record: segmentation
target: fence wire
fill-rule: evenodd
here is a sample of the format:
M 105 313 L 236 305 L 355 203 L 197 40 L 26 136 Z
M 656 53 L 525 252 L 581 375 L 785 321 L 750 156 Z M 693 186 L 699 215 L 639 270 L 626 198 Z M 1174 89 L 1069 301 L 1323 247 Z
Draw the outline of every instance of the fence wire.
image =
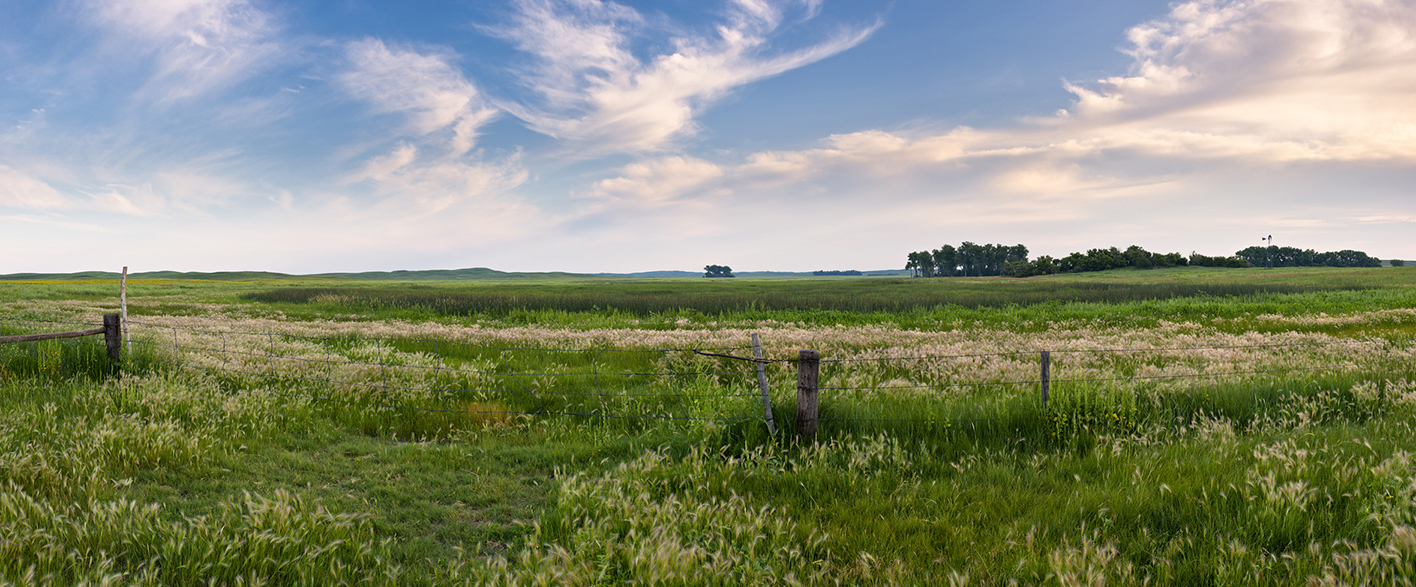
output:
M 763 415 L 691 414 L 692 402 L 723 400 L 740 402 L 744 413 L 761 408 L 748 400 L 760 397 L 752 379 L 760 365 L 798 362 L 797 358 L 757 358 L 737 355 L 753 346 L 681 347 L 647 349 L 504 346 L 434 339 L 326 336 L 184 327 L 129 320 L 140 347 L 171 351 L 178 367 L 226 380 L 253 380 L 266 384 L 261 390 L 282 397 L 378 408 L 431 412 L 512 416 L 567 416 L 608 419 L 762 421 Z M 962 360 L 997 359 L 1015 374 L 1043 351 L 1036 349 L 982 353 L 928 354 L 880 357 L 821 358 L 820 391 L 862 393 L 1007 388 L 1040 388 L 1051 384 L 1054 399 L 1072 391 L 1068 385 L 1106 385 L 1123 387 L 1175 381 L 1218 383 L 1224 379 L 1317 372 L 1377 374 L 1412 371 L 1411 337 L 1172 347 L 1062 349 L 1045 351 L 1057 359 L 1076 358 L 1051 362 L 1052 375 L 973 379 L 959 375 Z M 1212 351 L 1271 351 L 1285 349 L 1336 349 L 1317 364 L 1278 365 L 1270 368 L 1210 370 L 1182 373 L 1137 373 L 1107 377 L 1085 375 L 1100 368 L 1084 361 L 1114 361 L 1122 356 L 1142 363 L 1131 370 L 1178 365 L 1198 369 L 1215 364 L 1234 364 L 1211 357 L 1170 357 L 1177 353 Z M 96 325 L 88 321 L 5 317 L 5 321 L 26 330 L 63 325 Z M 942 422 L 939 417 L 826 417 L 817 418 L 823 422 Z M 471 405 L 491 401 L 522 402 L 527 409 L 480 409 Z M 864 378 L 886 379 L 885 383 L 850 383 L 861 368 L 882 371 Z M 735 392 L 711 393 L 693 386 L 710 381 L 720 389 L 725 381 Z M 906 371 L 931 367 L 922 377 L 893 377 L 889 371 Z M 347 390 L 360 397 L 341 397 L 311 389 Z M 950 422 L 995 421 L 999 418 L 951 417 Z M 1377 350 L 1404 348 L 1403 356 L 1381 355 Z M 579 361 L 570 371 L 546 368 Z M 625 363 L 654 365 L 653 369 L 624 368 Z M 393 399 L 421 397 L 426 405 Z M 464 402 L 458 408 L 434 400 Z
M 1145 385 L 1189 381 L 1191 388 L 1240 381 L 1257 376 L 1283 376 L 1295 373 L 1343 373 L 1371 377 L 1410 376 L 1416 369 L 1411 337 L 1223 345 L 1008 351 L 984 353 L 925 354 L 905 356 L 821 359 L 820 391 L 862 394 L 899 391 L 948 391 L 1011 387 L 1037 398 L 1043 411 L 1055 409 L 1042 394 L 1049 386 L 1052 403 L 1073 398 L 1069 395 L 1107 387 L 1140 393 Z M 1184 373 L 1139 373 L 1111 376 L 1085 376 L 1123 358 L 1139 363 L 1128 370 L 1174 366 L 1202 369 L 1218 365 L 1242 365 L 1247 353 L 1229 361 L 1213 357 L 1173 357 L 1178 353 L 1205 351 L 1274 351 L 1289 348 L 1308 350 L 1323 349 L 1318 355 L 1302 354 L 1323 359 L 1317 363 L 1282 364 L 1265 368 L 1235 368 Z M 933 417 L 853 417 L 823 416 L 817 421 L 834 422 L 960 423 L 964 422 L 1003 421 L 1009 418 Z M 978 359 L 1001 359 L 982 363 L 984 369 L 1008 372 L 1031 370 L 1029 376 L 997 379 L 963 380 L 948 372 L 949 361 L 969 360 L 954 365 L 960 369 L 979 368 Z M 917 382 L 914 375 L 903 377 L 898 373 L 923 364 L 942 366 L 934 381 Z M 832 381 L 872 379 L 904 382 L 845 384 Z M 1039 363 L 1044 353 L 1051 355 L 1049 375 L 1044 375 Z M 856 408 L 869 413 L 873 406 L 858 399 Z M 1294 360 L 1291 354 L 1273 354 L 1273 361 Z M 857 371 L 870 365 L 868 377 L 860 377 Z M 1082 362 L 1067 361 L 1070 356 Z M 1077 374 L 1067 375 L 1072 368 Z
M 755 374 L 755 369 L 717 369 L 717 361 L 691 360 L 705 351 L 698 348 L 658 348 L 654 349 L 505 347 L 445 340 L 303 335 L 265 332 L 188 328 L 131 321 L 129 325 L 163 335 L 138 342 L 173 353 L 182 369 L 205 373 L 221 379 L 250 379 L 265 385 L 273 395 L 323 402 L 412 411 L 510 416 L 569 416 L 591 418 L 698 421 L 730 421 L 758 419 L 762 417 L 726 414 L 694 415 L 688 413 L 694 402 L 717 399 L 735 401 L 758 397 L 757 393 L 735 392 L 711 393 L 685 384 L 703 378 L 732 380 Z M 572 370 L 515 369 L 518 359 L 532 364 L 548 356 L 589 361 Z M 448 406 L 446 401 L 470 403 L 497 401 L 534 404 L 524 409 L 480 409 Z M 640 363 L 660 363 L 653 371 L 605 367 L 608 358 L 618 353 Z M 357 398 L 308 391 L 312 389 L 351 390 Z M 444 402 L 413 402 L 388 399 L 406 397 L 442 398 Z M 714 347 L 728 352 L 752 347 Z M 639 403 L 660 401 L 652 410 Z M 548 398 L 563 398 L 558 406 L 547 402 Z M 569 389 L 557 389 L 557 380 Z M 499 380 L 503 385 L 485 385 Z

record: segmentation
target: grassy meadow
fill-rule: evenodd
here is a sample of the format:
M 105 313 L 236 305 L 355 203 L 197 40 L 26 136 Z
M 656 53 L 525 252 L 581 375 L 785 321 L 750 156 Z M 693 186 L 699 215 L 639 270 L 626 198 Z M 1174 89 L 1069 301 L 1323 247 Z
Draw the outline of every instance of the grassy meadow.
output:
M 1179 268 L 1031 278 L 575 279 L 395 282 L 348 279 L 144 279 L 128 286 L 133 352 L 112 363 L 97 338 L 0 345 L 0 585 L 378 584 L 395 585 L 1391 585 L 1416 580 L 1416 268 L 1259 270 Z M 103 279 L 0 281 L 0 335 L 76 329 L 117 308 L 117 283 Z M 810 442 L 792 435 L 798 349 L 821 352 L 821 428 Z M 751 357 L 750 334 L 761 336 L 777 435 L 766 430 L 753 363 L 691 351 Z M 1046 405 L 1039 398 L 1039 352 L 1050 352 L 1052 385 Z

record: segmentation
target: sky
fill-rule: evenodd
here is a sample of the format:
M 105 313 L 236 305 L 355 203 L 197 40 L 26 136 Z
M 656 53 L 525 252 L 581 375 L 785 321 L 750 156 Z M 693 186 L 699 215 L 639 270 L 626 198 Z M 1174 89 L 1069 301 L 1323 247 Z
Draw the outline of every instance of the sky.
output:
M 0 273 L 131 270 L 324 272 L 487 267 L 509 271 L 630 272 L 728 265 L 741 272 L 903 268 L 908 253 L 963 242 L 1025 244 L 1034 256 L 1136 244 L 1153 251 L 1229 255 L 1272 235 L 1274 245 L 1325 250 L 1358 249 L 1380 258 L 1416 259 L 1416 4 L 1409 0 L 990 1 L 554 0 L 375 1 L 371 0 L 8 0 L 0 5 Z

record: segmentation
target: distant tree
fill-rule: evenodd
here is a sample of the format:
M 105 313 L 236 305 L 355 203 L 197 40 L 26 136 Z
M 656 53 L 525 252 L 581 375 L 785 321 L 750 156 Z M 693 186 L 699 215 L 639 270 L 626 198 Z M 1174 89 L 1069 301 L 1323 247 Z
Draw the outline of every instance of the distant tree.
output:
M 1323 260 L 1322 264 L 1326 266 L 1339 267 L 1381 267 L 1380 260 L 1374 258 L 1369 256 L 1364 252 L 1352 250 L 1342 250 L 1333 252 L 1325 253 L 1328 256 Z
M 963 277 L 974 276 L 978 276 L 981 268 L 983 248 L 981 246 L 969 241 L 964 241 L 956 250 L 958 263 Z
M 1246 258 L 1239 256 L 1226 257 L 1208 256 L 1192 253 L 1188 261 L 1189 266 L 1239 268 L 1252 267 L 1251 263 Z
M 1038 257 L 1032 264 L 1034 270 L 1034 274 L 1041 275 L 1055 274 L 1059 272 L 1059 268 L 1056 263 L 1055 259 L 1046 255 Z
M 1186 266 L 1188 262 L 1187 258 L 1178 253 L 1160 254 L 1153 254 L 1152 259 L 1156 267 L 1163 267 Z
M 1404 261 L 1399 259 L 1391 259 L 1389 264 L 1393 267 L 1404 267 Z
M 1131 245 L 1124 252 L 1115 247 L 1090 249 L 1086 253 L 1074 252 L 1060 259 L 1049 259 L 1053 267 L 1052 272 L 1077 272 L 1100 271 L 1128 267 L 1147 268 L 1181 266 L 1193 264 L 1190 260 L 1178 253 L 1163 254 L 1150 252 L 1137 245 Z
M 730 278 L 735 277 L 732 273 L 732 269 L 728 266 L 720 265 L 709 265 L 705 266 L 705 273 L 704 277 L 711 278 Z
M 1007 247 L 1006 256 L 1006 262 L 1018 262 L 1027 263 L 1029 251 L 1025 245 L 1019 244 L 1011 247 Z
M 1251 264 L 1257 267 L 1286 267 L 1322 265 L 1319 259 L 1322 255 L 1311 249 L 1301 250 L 1293 247 L 1263 246 L 1252 246 L 1236 252 L 1236 256 L 1242 257 Z
M 1006 247 L 992 244 L 981 245 L 981 251 L 980 253 L 981 261 L 977 270 L 977 274 L 982 276 L 999 275 L 1006 258 Z
M 928 250 L 919 252 L 913 252 L 908 254 L 908 262 L 905 268 L 915 270 L 915 277 L 932 277 L 934 274 L 934 265 L 931 254 Z
M 940 248 L 932 251 L 931 256 L 937 274 L 942 277 L 952 277 L 958 275 L 958 255 L 956 249 L 951 245 L 946 244 Z
M 1049 256 L 1044 255 L 1039 257 L 1035 261 L 1029 262 L 1025 259 L 1018 261 L 1010 261 L 1005 266 L 1002 275 L 1014 277 L 1025 277 L 1054 274 L 1058 272 L 1058 268 L 1056 260 Z
M 1007 246 L 1000 244 L 992 244 L 980 245 L 966 240 L 958 248 L 947 244 L 932 251 L 921 251 L 908 254 L 905 269 L 912 270 L 917 277 L 988 276 L 1011 274 L 1012 270 L 1006 268 L 1010 265 L 1027 264 L 1028 248 L 1024 245 Z
M 1252 246 L 1236 252 L 1235 256 L 1242 258 L 1253 266 L 1264 267 L 1268 266 L 1277 267 L 1322 266 L 1337 267 L 1380 267 L 1380 261 L 1360 251 L 1346 250 L 1319 253 L 1311 249 L 1302 250 L 1292 247 L 1262 246 Z
M 1124 256 L 1127 266 L 1145 269 L 1153 268 L 1155 264 L 1152 259 L 1153 255 L 1138 245 L 1132 245 L 1124 252 Z
M 1114 246 L 1107 249 L 1096 248 L 1088 250 L 1086 254 L 1080 261 L 1077 271 L 1103 271 L 1127 266 L 1126 256 Z

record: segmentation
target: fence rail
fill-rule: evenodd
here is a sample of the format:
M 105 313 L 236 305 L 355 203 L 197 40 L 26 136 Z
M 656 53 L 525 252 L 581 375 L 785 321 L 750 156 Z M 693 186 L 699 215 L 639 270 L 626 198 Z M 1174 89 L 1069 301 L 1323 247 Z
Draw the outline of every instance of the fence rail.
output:
M 4 336 L 0 336 L 0 343 L 16 343 L 73 338 L 98 335 L 104 335 L 109 358 L 115 361 L 121 360 L 122 321 L 120 314 L 103 314 L 103 326 L 83 330 L 73 331 Z

